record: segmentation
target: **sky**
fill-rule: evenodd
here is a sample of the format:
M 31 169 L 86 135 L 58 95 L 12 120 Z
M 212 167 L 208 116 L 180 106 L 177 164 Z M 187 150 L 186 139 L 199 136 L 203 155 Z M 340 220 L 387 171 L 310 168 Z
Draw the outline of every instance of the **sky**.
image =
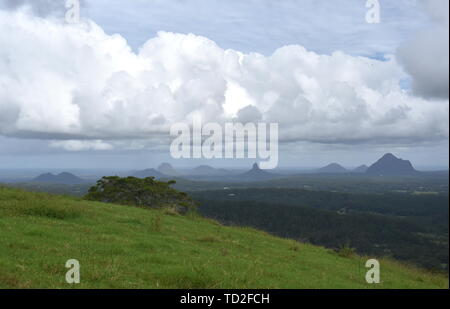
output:
M 449 25 L 448 0 L 380 0 L 380 23 L 368 23 L 365 18 L 369 9 L 365 0 L 132 0 L 85 0 L 81 2 L 80 21 L 70 25 L 64 19 L 67 9 L 63 0 L 0 0 L 0 168 L 140 168 L 155 167 L 166 161 L 178 166 L 209 164 L 222 167 L 249 166 L 253 160 L 174 160 L 169 153 L 171 124 L 191 121 L 194 116 L 201 116 L 204 122 L 226 123 L 231 121 L 279 123 L 279 167 L 315 168 L 335 161 L 349 167 L 372 163 L 386 152 L 391 152 L 423 169 L 448 168 L 449 127 L 448 110 Z

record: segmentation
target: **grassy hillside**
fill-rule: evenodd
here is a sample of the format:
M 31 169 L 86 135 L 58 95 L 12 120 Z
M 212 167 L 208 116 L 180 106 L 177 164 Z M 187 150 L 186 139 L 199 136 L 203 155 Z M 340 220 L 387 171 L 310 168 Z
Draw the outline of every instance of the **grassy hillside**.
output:
M 163 210 L 153 210 L 83 201 L 75 198 L 28 192 L 0 187 L 0 288 L 227 288 L 448 288 L 447 278 L 441 275 L 435 275 L 388 260 L 380 260 L 382 284 L 370 285 L 365 282 L 365 262 L 368 258 L 358 256 L 342 257 L 332 251 L 323 248 L 274 237 L 262 232 L 246 228 L 224 227 L 215 222 L 194 216 L 183 217 Z M 81 283 L 75 286 L 65 283 L 65 264 L 68 259 L 79 259 L 81 266 Z

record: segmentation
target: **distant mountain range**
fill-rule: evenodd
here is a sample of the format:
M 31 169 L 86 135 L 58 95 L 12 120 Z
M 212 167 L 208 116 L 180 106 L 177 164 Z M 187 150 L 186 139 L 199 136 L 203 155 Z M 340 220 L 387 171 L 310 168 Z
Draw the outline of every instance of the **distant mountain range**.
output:
M 32 180 L 34 182 L 44 183 L 61 184 L 82 184 L 88 182 L 72 174 L 67 172 L 64 172 L 57 175 L 50 173 L 41 174 Z
M 243 181 L 255 181 L 266 180 L 275 178 L 279 178 L 282 176 L 260 169 L 256 162 L 248 172 L 238 174 L 237 172 L 224 169 L 219 169 L 206 165 L 201 165 L 189 170 L 176 170 L 170 163 L 162 163 L 157 169 L 151 168 L 140 171 L 133 172 L 132 176 L 141 178 L 150 177 L 160 178 L 175 177 L 184 177 L 188 179 L 216 180 Z M 312 172 L 320 174 L 344 174 L 348 173 L 359 174 L 374 175 L 378 176 L 387 175 L 393 176 L 398 175 L 412 175 L 418 173 L 409 161 L 400 159 L 396 157 L 391 153 L 387 153 L 376 162 L 369 167 L 366 165 L 361 165 L 353 169 L 348 169 L 337 163 L 332 163 L 325 166 Z
M 225 169 L 217 169 L 212 167 L 208 165 L 201 165 L 192 169 L 184 170 L 180 171 L 174 168 L 170 163 L 164 163 L 159 166 L 157 170 L 153 168 L 131 172 L 131 176 L 140 178 L 153 177 L 158 178 L 177 177 L 181 177 L 197 179 L 216 179 L 222 177 L 231 177 L 234 173 Z
M 260 169 L 257 163 L 253 164 L 251 169 L 243 173 L 236 170 L 217 169 L 208 165 L 201 165 L 191 169 L 183 169 L 179 171 L 168 163 L 163 163 L 156 169 L 152 168 L 136 171 L 132 171 L 126 174 L 139 178 L 154 177 L 158 179 L 184 178 L 189 180 L 202 181 L 217 181 L 234 183 L 235 182 L 255 182 L 281 178 L 289 178 L 292 176 L 301 177 L 302 174 L 293 175 L 279 174 Z M 426 174 L 418 171 L 414 168 L 410 161 L 399 158 L 391 153 L 387 153 L 369 167 L 364 164 L 353 169 L 347 169 L 337 163 L 332 163 L 317 170 L 306 172 L 310 174 L 313 173 L 326 175 L 329 174 L 353 175 L 382 176 L 410 176 Z M 94 181 L 94 177 L 90 180 L 84 179 L 68 172 L 64 172 L 59 174 L 45 173 L 30 180 L 34 183 L 63 184 L 70 185 L 79 184 L 87 184 Z M 26 181 L 30 181 L 29 177 Z M 9 179 L 8 182 L 13 182 Z
M 366 165 L 362 165 L 352 170 L 349 170 L 337 163 L 332 163 L 315 171 L 317 173 L 327 174 L 351 173 L 349 172 L 377 176 L 392 176 L 413 175 L 419 173 L 417 170 L 415 170 L 410 161 L 398 158 L 391 153 L 387 153 L 377 161 L 369 167 Z
M 265 180 L 279 177 L 279 175 L 273 174 L 260 169 L 256 162 L 251 169 L 244 173 L 240 174 L 224 169 L 217 169 L 207 165 L 201 165 L 189 170 L 178 171 L 170 163 L 164 163 L 159 166 L 157 170 L 152 168 L 133 172 L 132 176 L 141 178 L 150 177 L 160 178 L 175 177 L 183 177 L 189 179 L 202 179 L 215 180 L 226 179 L 230 181 L 254 181 Z
M 387 153 L 381 158 L 367 169 L 366 174 L 371 175 L 382 176 L 389 175 L 387 176 L 398 175 L 413 175 L 418 173 L 418 171 L 414 169 L 410 161 L 398 158 L 391 153 Z

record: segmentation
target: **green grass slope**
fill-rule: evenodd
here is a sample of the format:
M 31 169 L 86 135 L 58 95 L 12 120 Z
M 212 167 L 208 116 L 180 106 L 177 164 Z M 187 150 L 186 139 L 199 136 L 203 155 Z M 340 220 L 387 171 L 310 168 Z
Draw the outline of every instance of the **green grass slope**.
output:
M 382 283 L 369 285 L 365 281 L 365 263 L 367 257 L 354 256 L 346 258 L 326 249 L 285 239 L 277 238 L 253 229 L 222 226 L 215 222 L 194 216 L 185 217 L 159 210 L 153 210 L 83 201 L 75 198 L 28 192 L 0 187 L 0 288 L 449 288 L 446 276 L 432 274 L 388 260 L 380 260 Z M 70 285 L 65 282 L 65 264 L 68 259 L 78 259 L 81 266 L 81 284 Z

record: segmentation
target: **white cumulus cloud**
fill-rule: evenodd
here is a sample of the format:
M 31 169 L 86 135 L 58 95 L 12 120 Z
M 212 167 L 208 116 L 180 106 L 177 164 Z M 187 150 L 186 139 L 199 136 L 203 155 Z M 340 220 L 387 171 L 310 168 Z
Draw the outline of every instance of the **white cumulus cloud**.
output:
M 233 50 L 225 50 L 205 37 L 164 32 L 146 42 L 137 54 L 132 51 L 124 38 L 118 35 L 108 35 L 94 22 L 87 20 L 78 25 L 67 25 L 55 19 L 33 16 L 21 10 L 10 12 L 0 10 L 0 134 L 7 136 L 55 140 L 52 145 L 68 150 L 109 149 L 112 144 L 103 140 L 135 140 L 167 135 L 171 124 L 189 119 L 195 114 L 202 115 L 204 121 L 225 121 L 233 119 L 253 119 L 279 123 L 281 141 L 306 141 L 326 143 L 391 143 L 397 141 L 406 143 L 448 139 L 448 103 L 418 98 L 401 89 L 399 85 L 405 74 L 394 58 L 382 61 L 336 52 L 330 55 L 320 55 L 297 45 L 281 47 L 270 56 L 254 53 L 246 54 Z

